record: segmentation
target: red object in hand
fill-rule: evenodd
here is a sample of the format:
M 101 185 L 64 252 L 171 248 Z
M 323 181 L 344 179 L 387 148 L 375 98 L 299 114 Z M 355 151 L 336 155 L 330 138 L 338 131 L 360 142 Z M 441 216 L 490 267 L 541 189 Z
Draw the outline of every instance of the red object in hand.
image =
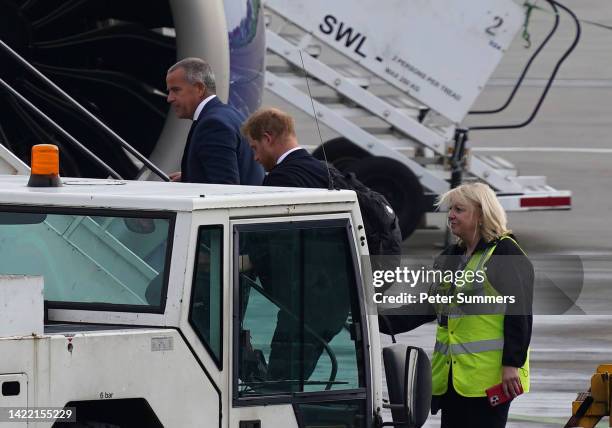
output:
M 500 383 L 486 390 L 487 397 L 490 405 L 493 407 L 504 403 L 513 399 L 514 397 L 505 394 L 503 390 L 503 385 L 504 384 Z M 522 385 L 520 385 L 520 390 L 519 395 L 523 393 Z

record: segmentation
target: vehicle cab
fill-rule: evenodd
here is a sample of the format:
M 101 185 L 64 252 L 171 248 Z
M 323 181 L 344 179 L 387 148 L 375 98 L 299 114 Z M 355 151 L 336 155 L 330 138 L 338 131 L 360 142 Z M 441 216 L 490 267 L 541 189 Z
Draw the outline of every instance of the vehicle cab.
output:
M 382 406 L 380 349 L 377 318 L 367 314 L 360 265 L 367 252 L 363 225 L 354 192 L 343 191 L 62 178 L 62 187 L 28 187 L 26 176 L 0 176 L 0 275 L 43 276 L 45 320 L 40 333 L 0 337 L 0 380 L 20 383 L 19 393 L 9 401 L 29 407 L 75 407 L 78 421 L 133 426 L 146 421 L 147 426 L 211 426 L 241 428 L 323 426 L 369 427 L 377 423 L 375 414 Z M 8 405 L 9 397 L 2 396 L 0 406 Z M 26 305 L 17 312 L 28 312 Z

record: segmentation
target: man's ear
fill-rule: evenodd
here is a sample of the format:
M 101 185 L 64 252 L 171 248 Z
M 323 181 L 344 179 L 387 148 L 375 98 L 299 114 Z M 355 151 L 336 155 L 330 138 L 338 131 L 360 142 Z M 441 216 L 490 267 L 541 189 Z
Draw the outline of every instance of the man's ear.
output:
M 206 98 L 207 92 L 207 88 L 204 84 L 200 82 L 196 82 L 195 85 L 198 92 L 198 95 L 202 98 Z
M 264 132 L 262 138 L 262 139 L 266 144 L 271 145 L 274 143 L 274 139 L 272 135 L 270 133 L 266 132 Z

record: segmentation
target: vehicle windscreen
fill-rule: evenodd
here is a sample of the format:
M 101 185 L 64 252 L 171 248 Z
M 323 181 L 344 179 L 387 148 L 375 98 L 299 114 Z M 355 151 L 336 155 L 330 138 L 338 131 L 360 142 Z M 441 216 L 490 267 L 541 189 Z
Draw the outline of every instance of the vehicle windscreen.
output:
M 44 297 L 50 307 L 111 308 L 117 304 L 116 310 L 153 312 L 161 310 L 167 275 L 171 232 L 174 215 L 165 213 L 135 213 L 123 214 L 89 211 L 20 212 L 0 210 L 0 274 L 41 275 L 44 280 Z

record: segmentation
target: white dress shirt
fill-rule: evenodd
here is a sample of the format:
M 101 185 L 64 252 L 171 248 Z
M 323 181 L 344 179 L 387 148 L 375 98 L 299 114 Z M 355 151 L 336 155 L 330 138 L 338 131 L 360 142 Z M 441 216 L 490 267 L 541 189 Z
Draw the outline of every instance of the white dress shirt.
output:
M 194 113 L 193 120 L 194 121 L 198 120 L 199 116 L 207 103 L 217 95 L 213 94 L 201 101 L 199 105 L 197 107 Z
M 300 147 L 296 147 L 287 151 L 282 155 L 279 157 L 276 163 L 276 165 L 280 164 L 288 155 L 295 151 L 303 149 Z

